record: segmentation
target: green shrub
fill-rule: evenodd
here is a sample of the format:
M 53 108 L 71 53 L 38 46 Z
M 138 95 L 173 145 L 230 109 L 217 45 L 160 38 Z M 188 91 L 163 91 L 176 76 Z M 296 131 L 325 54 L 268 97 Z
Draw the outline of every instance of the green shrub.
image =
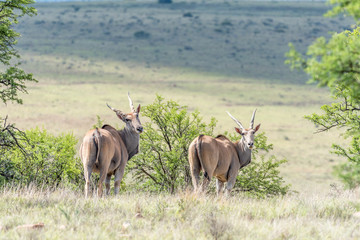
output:
M 52 186 L 57 186 L 61 184 L 75 188 L 83 186 L 83 177 L 80 159 L 75 157 L 77 140 L 72 134 L 62 134 L 58 136 L 54 136 L 46 131 L 37 128 L 25 131 L 27 140 L 20 140 L 20 143 L 25 151 L 25 153 L 18 148 L 15 148 L 7 152 L 0 157 L 0 162 L 8 167 L 8 172 L 13 174 L 7 179 L 7 182 L 18 182 L 26 184 L 35 183 L 33 184 L 40 185 L 44 184 Z
M 149 118 L 151 121 L 144 124 L 145 131 L 141 134 L 140 145 L 140 153 L 128 163 L 140 188 L 156 191 L 163 190 L 173 193 L 181 187 L 190 185 L 191 181 L 188 160 L 188 146 L 195 137 L 202 133 L 211 135 L 216 124 L 215 118 L 208 124 L 203 122 L 197 111 L 190 114 L 185 106 L 181 106 L 177 103 L 173 101 L 164 102 L 164 98 L 158 95 L 153 103 L 142 108 L 142 115 Z

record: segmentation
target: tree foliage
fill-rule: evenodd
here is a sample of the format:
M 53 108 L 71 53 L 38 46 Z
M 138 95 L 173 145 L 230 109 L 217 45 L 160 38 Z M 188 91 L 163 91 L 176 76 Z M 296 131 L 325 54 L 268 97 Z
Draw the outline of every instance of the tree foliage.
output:
M 329 0 L 328 2 L 333 5 L 334 5 L 332 9 L 328 11 L 326 15 L 324 16 L 335 16 L 342 13 L 343 14 L 352 16 L 353 18 L 357 20 L 360 19 L 360 1 L 358 0 Z
M 26 92 L 26 82 L 36 81 L 32 74 L 28 74 L 19 68 L 20 63 L 15 60 L 21 58 L 18 52 L 14 47 L 20 34 L 13 29 L 14 25 L 18 23 L 18 18 L 27 15 L 32 16 L 36 14 L 35 8 L 29 5 L 35 2 L 32 0 L 7 0 L 5 1 L 0 1 L 0 23 L 1 21 L 0 30 L 0 64 L 3 65 L 1 69 L 6 69 L 2 72 L 0 72 L 0 99 L 5 103 L 9 101 L 13 101 L 18 103 L 22 103 L 22 99 L 18 97 L 18 92 Z
M 188 148 L 192 140 L 199 135 L 203 134 L 212 136 L 217 121 L 213 118 L 207 125 L 201 118 L 198 111 L 189 114 L 187 107 L 181 106 L 177 103 L 173 101 L 165 101 L 161 96 L 157 96 L 154 102 L 147 106 L 143 107 L 143 115 L 151 120 L 144 125 L 145 132 L 141 134 L 141 149 L 139 154 L 133 159 L 129 163 L 132 173 L 131 175 L 135 177 L 138 187 L 154 191 L 159 191 L 164 190 L 173 193 L 177 190 L 186 188 L 191 186 L 191 182 L 188 159 Z M 241 170 L 236 183 L 234 190 L 240 192 L 244 192 L 262 197 L 281 194 L 285 194 L 289 188 L 280 177 L 278 167 L 287 161 L 285 160 L 278 161 L 274 156 L 267 157 L 267 153 L 272 149 L 272 144 L 267 144 L 267 138 L 263 132 L 257 136 L 255 141 L 257 148 L 253 152 L 253 157 L 254 161 L 249 165 Z M 227 134 L 232 140 L 239 140 L 239 134 Z
M 352 100 L 356 101 L 360 99 L 360 69 L 360 64 L 358 56 L 360 55 L 360 44 L 359 40 L 360 34 L 360 28 L 357 28 L 351 31 L 346 31 L 339 33 L 334 33 L 328 41 L 323 37 L 318 38 L 313 44 L 309 46 L 307 54 L 308 58 L 304 58 L 297 52 L 292 44 L 290 44 L 290 50 L 287 54 L 288 60 L 285 62 L 291 64 L 292 68 L 302 68 L 310 77 L 309 83 L 317 83 L 321 86 L 328 86 L 336 97 L 348 97 L 348 102 Z
M 316 83 L 322 87 L 327 86 L 331 91 L 335 101 L 331 104 L 322 106 L 323 113 L 306 116 L 307 119 L 311 121 L 320 128 L 317 132 L 326 131 L 335 128 L 340 128 L 345 129 L 344 137 L 352 137 L 350 148 L 344 148 L 337 144 L 333 145 L 334 153 L 347 159 L 349 162 L 337 168 L 335 172 L 350 188 L 360 184 L 359 178 L 355 176 L 356 172 L 360 172 L 359 149 L 360 123 L 360 26 L 351 30 L 346 30 L 340 33 L 333 33 L 329 41 L 323 37 L 318 38 L 313 44 L 308 47 L 307 56 L 303 56 L 295 50 L 294 46 L 290 43 L 290 51 L 286 54 L 288 58 L 286 61 L 293 68 L 303 69 L 310 76 L 309 83 Z M 330 3 L 337 5 L 326 15 L 334 15 L 343 12 L 347 12 L 357 20 L 360 18 L 360 1 L 331 0 Z
M 328 86 L 331 91 L 336 102 L 329 105 L 322 105 L 323 115 L 315 114 L 305 117 L 317 125 L 323 127 L 318 131 L 323 131 L 328 130 L 334 127 L 345 127 L 349 135 L 358 135 L 360 127 L 360 118 L 359 114 L 360 108 L 360 63 L 359 59 L 360 53 L 360 28 L 357 28 L 352 31 L 345 31 L 341 33 L 332 35 L 331 39 L 327 40 L 322 37 L 318 39 L 308 48 L 307 59 L 303 58 L 295 49 L 292 45 L 290 50 L 287 55 L 289 58 L 286 62 L 292 64 L 292 67 L 302 67 L 306 73 L 310 75 L 310 82 L 314 82 L 319 84 L 319 86 Z

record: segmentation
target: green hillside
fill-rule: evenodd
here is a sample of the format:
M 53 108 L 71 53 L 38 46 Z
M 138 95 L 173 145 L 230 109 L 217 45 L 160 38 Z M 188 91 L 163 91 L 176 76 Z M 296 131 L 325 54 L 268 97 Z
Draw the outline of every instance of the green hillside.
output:
M 181 2 L 170 4 L 158 4 L 154 1 L 131 1 L 117 2 L 90 2 L 44 3 L 35 4 L 39 13 L 37 17 L 24 19 L 18 28 L 23 37 L 19 43 L 19 48 L 32 55 L 53 55 L 65 57 L 76 57 L 83 60 L 100 59 L 120 62 L 126 65 L 139 65 L 149 68 L 173 67 L 222 75 L 265 80 L 267 82 L 305 83 L 306 78 L 304 74 L 290 72 L 289 68 L 283 64 L 284 54 L 288 49 L 288 43 L 293 42 L 302 50 L 318 36 L 327 35 L 329 30 L 340 31 L 350 26 L 351 22 L 342 18 L 326 19 L 322 16 L 327 10 L 326 4 L 317 2 L 232 2 L 212 1 L 208 3 Z M 38 73 L 45 73 L 56 69 L 40 69 Z M 74 71 L 74 66 L 69 65 L 67 69 Z

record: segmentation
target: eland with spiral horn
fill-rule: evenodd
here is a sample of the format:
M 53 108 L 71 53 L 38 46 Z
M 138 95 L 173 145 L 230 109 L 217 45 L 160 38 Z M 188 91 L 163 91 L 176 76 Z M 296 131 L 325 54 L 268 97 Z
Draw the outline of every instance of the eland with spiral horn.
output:
M 129 113 L 125 113 L 106 104 L 126 125 L 122 130 L 117 130 L 109 125 L 105 125 L 100 129 L 93 129 L 87 132 L 80 147 L 79 154 L 84 166 L 85 186 L 85 197 L 89 196 L 91 173 L 95 172 L 100 174 L 98 185 L 97 195 L 101 198 L 103 190 L 103 183 L 105 180 L 106 194 L 110 194 L 110 180 L 113 174 L 115 177 L 114 190 L 116 195 L 119 191 L 120 183 L 124 174 L 125 167 L 129 159 L 139 152 L 139 142 L 140 138 L 139 134 L 143 132 L 143 128 L 139 119 L 140 105 L 135 109 L 132 101 L 128 92 L 128 96 L 131 112 Z
M 210 136 L 202 135 L 195 138 L 189 146 L 188 157 L 194 190 L 196 192 L 204 191 L 213 176 L 216 177 L 217 195 L 221 194 L 225 183 L 226 183 L 225 190 L 227 195 L 229 195 L 235 183 L 239 170 L 247 165 L 251 162 L 251 151 L 254 146 L 254 135 L 260 129 L 260 124 L 254 128 L 254 123 L 256 108 L 252 115 L 249 128 L 244 128 L 240 121 L 227 112 L 239 127 L 235 127 L 235 131 L 242 136 L 240 140 L 233 142 L 224 136 L 220 135 L 214 138 Z M 202 169 L 204 176 L 203 182 L 200 187 L 200 173 Z

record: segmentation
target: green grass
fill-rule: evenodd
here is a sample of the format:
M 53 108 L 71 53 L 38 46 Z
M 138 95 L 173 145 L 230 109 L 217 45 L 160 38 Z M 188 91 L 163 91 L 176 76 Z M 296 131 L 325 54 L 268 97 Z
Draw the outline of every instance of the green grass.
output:
M 357 226 L 359 220 L 356 214 L 360 209 L 359 191 L 348 192 L 339 190 L 335 188 L 325 196 L 314 195 L 310 196 L 305 196 L 301 194 L 271 199 L 258 200 L 240 196 L 228 198 L 218 198 L 211 196 L 195 196 L 187 192 L 182 192 L 175 195 L 139 193 L 125 193 L 117 197 L 111 197 L 100 199 L 95 198 L 85 199 L 81 193 L 60 189 L 53 190 L 43 189 L 14 187 L 2 189 L 0 196 L 0 224 L 1 230 L 0 239 L 112 239 L 116 238 L 125 239 L 266 239 L 356 239 L 360 237 L 360 232 Z M 23 225 L 36 223 L 44 223 L 44 227 L 39 229 L 18 228 Z

